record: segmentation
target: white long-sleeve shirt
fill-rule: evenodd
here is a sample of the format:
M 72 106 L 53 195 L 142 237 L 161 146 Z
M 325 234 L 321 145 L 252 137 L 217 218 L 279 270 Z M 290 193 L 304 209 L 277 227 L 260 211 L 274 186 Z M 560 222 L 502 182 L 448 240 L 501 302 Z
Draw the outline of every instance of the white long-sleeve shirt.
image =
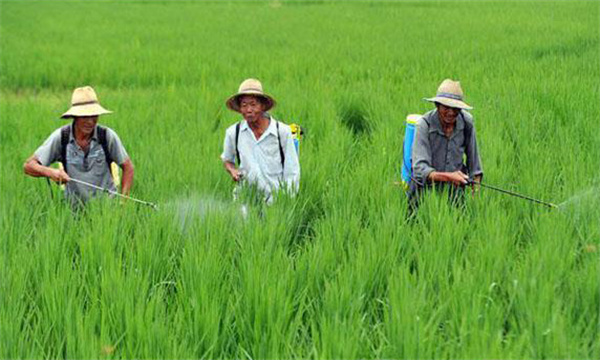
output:
M 300 175 L 300 168 L 299 161 L 292 136 L 290 127 L 270 117 L 270 124 L 258 140 L 245 120 L 241 121 L 237 144 L 240 159 L 239 169 L 248 183 L 255 185 L 265 193 L 267 200 L 272 199 L 271 194 L 278 191 L 283 183 L 286 186 L 286 190 L 296 194 L 299 187 Z M 228 162 L 235 163 L 236 157 L 236 123 L 227 129 L 221 159 Z M 283 167 L 279 145 L 280 140 L 284 156 Z M 279 122 L 279 135 L 277 128 Z

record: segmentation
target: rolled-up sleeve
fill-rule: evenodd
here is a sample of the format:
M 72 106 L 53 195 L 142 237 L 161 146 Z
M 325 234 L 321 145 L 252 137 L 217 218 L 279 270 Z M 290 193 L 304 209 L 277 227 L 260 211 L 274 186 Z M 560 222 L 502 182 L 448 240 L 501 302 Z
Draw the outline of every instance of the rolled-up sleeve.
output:
M 235 163 L 235 143 L 234 139 L 235 135 L 235 130 L 236 124 L 226 130 L 223 146 L 223 151 L 220 157 L 222 161 L 227 162 Z
M 283 177 L 288 191 L 295 193 L 299 190 L 300 175 L 300 168 L 298 154 L 295 147 L 293 137 L 292 139 L 291 131 L 287 130 L 289 131 L 285 131 L 285 157 L 283 173 Z
M 44 166 L 48 166 L 56 161 L 58 161 L 61 155 L 61 127 L 52 133 L 39 148 L 35 151 L 34 155 L 40 163 Z
M 107 129 L 107 134 L 108 150 L 113 160 L 119 165 L 123 165 L 128 158 L 129 160 L 129 156 L 119 137 L 116 132 L 111 129 Z
M 471 180 L 476 176 L 483 175 L 483 171 L 479 152 L 477 142 L 476 130 L 473 126 L 471 135 L 466 147 L 467 166 L 468 168 L 469 176 Z
M 416 135 L 413 143 L 412 152 L 413 174 L 414 179 L 421 185 L 425 184 L 430 173 L 435 170 L 432 165 L 432 153 L 429 141 L 429 129 L 425 120 L 422 117 L 417 124 Z

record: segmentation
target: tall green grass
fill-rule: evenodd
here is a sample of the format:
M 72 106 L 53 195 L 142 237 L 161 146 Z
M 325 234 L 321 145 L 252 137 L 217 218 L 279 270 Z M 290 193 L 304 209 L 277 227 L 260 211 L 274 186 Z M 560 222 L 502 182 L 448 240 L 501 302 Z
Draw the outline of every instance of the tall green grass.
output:
M 39 2 L 0 2 L 0 358 L 14 358 L 590 358 L 600 357 L 599 175 L 600 145 L 597 121 L 600 116 L 599 6 L 593 2 L 255 2 Z M 427 196 L 414 222 L 406 224 L 406 198 L 398 186 L 404 117 L 410 113 L 423 113 L 432 107 L 420 99 L 433 95 L 440 81 L 448 77 L 460 80 L 473 111 L 487 182 L 553 202 L 569 201 L 558 212 L 484 189 L 461 208 L 450 206 L 442 195 Z M 118 132 L 137 168 L 133 196 L 159 203 L 160 211 L 109 201 L 96 201 L 76 215 L 43 180 L 24 177 L 21 164 L 61 122 L 57 117 L 68 108 L 73 87 L 94 85 L 104 106 L 116 112 L 100 121 Z M 286 122 L 298 122 L 308 130 L 301 147 L 302 176 L 300 194 L 262 210 L 253 207 L 244 221 L 238 206 L 230 204 L 232 185 L 219 160 L 225 129 L 240 118 L 225 109 L 224 101 L 245 77 L 258 77 L 279 103 L 272 114 Z

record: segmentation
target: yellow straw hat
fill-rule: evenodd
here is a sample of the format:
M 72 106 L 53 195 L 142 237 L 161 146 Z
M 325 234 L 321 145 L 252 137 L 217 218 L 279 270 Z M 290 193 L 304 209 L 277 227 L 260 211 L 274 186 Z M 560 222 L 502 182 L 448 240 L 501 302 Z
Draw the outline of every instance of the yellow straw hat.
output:
M 463 92 L 459 81 L 454 81 L 450 79 L 445 79 L 438 88 L 436 96 L 432 98 L 425 98 L 423 99 L 430 102 L 439 103 L 449 107 L 462 109 L 469 110 L 474 109 L 463 101 Z
M 226 102 L 226 106 L 231 110 L 238 112 L 240 112 L 239 99 L 241 96 L 248 95 L 256 96 L 261 98 L 265 100 L 265 107 L 264 111 L 267 111 L 271 109 L 276 105 L 276 101 L 270 96 L 264 93 L 261 82 L 258 80 L 249 78 L 243 81 L 239 87 L 238 93 L 231 96 Z
M 100 105 L 96 94 L 93 88 L 89 86 L 82 87 L 76 88 L 73 93 L 71 103 L 71 108 L 60 117 L 63 118 L 82 117 L 103 115 L 113 113 Z

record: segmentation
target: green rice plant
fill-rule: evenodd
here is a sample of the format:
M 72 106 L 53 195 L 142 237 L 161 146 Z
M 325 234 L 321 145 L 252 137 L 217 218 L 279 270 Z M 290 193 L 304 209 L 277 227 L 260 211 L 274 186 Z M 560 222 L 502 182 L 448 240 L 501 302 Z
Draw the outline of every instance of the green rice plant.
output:
M 350 1 L 178 2 L 0 2 L 0 358 L 528 358 L 594 359 L 600 357 L 599 224 L 598 220 L 600 139 L 594 121 L 599 118 L 599 8 L 594 2 L 354 2 Z M 414 221 L 407 221 L 406 196 L 398 185 L 405 116 L 433 109 L 421 98 L 432 95 L 445 77 L 460 80 L 473 114 L 487 183 L 559 204 L 557 211 L 483 188 L 458 206 L 449 203 L 446 193 L 427 193 Z M 67 123 L 57 119 L 68 106 L 72 88 L 89 84 L 95 87 L 102 104 L 115 113 L 99 120 L 118 132 L 137 169 L 132 195 L 159 204 L 159 211 L 111 199 L 97 199 L 80 211 L 71 210 L 57 186 L 22 175 L 22 164 L 53 130 Z M 242 119 L 223 105 L 247 77 L 258 78 L 279 103 L 271 114 L 285 123 L 300 123 L 307 131 L 300 147 L 302 178 L 298 196 L 281 195 L 272 207 L 232 201 L 233 185 L 219 160 L 225 129 Z

